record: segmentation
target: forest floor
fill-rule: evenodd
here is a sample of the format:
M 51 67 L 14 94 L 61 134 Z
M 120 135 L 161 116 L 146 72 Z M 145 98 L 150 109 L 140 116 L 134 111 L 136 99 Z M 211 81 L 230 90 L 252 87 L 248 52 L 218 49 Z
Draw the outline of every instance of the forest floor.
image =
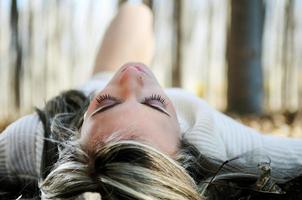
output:
M 12 122 L 16 120 L 12 117 L 10 118 L 0 120 L 0 133 L 2 133 L 2 132 L 6 127 L 8 125 Z
M 290 113 L 292 112 L 276 113 L 268 114 L 261 116 L 248 116 L 230 115 L 231 117 L 240 122 L 261 132 L 265 134 L 277 135 L 280 136 L 296 138 L 302 138 L 302 111 L 298 111 L 300 112 L 296 112 Z

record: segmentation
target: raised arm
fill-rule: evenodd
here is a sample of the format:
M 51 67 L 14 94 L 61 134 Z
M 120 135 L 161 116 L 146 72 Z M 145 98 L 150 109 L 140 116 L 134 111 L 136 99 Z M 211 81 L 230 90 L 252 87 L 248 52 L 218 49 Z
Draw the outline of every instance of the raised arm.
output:
M 267 157 L 271 162 L 272 169 L 281 169 L 280 173 L 290 174 L 302 174 L 302 139 L 297 139 L 263 134 L 249 127 L 243 125 L 223 114 L 213 110 L 213 116 L 215 120 L 215 131 L 217 131 L 221 137 L 223 141 L 226 151 L 228 158 L 234 157 L 247 152 L 252 152 L 252 156 L 254 155 L 255 162 L 259 159 L 260 163 L 262 159 L 257 157 L 257 155 L 261 155 L 261 157 Z
M 117 14 L 110 24 L 105 34 L 101 44 L 98 51 L 96 59 L 93 73 L 95 74 L 99 72 L 108 71 L 116 71 L 119 67 L 128 62 L 140 62 L 150 66 L 152 60 L 154 55 L 154 44 L 153 19 L 153 15 L 151 10 L 147 6 L 143 4 L 139 4 L 135 5 L 128 3 L 124 3 L 120 8 Z
M 168 90 L 169 93 L 177 109 L 180 122 L 183 128 L 184 136 L 204 154 L 211 157 L 219 159 L 223 161 L 231 159 L 247 153 L 251 156 L 247 159 L 254 159 L 255 163 L 263 161 L 260 157 L 270 159 L 272 168 L 277 168 L 281 169 L 288 174 L 302 174 L 302 139 L 297 139 L 287 138 L 269 135 L 265 135 L 236 121 L 212 108 L 203 100 L 189 93 L 182 90 Z

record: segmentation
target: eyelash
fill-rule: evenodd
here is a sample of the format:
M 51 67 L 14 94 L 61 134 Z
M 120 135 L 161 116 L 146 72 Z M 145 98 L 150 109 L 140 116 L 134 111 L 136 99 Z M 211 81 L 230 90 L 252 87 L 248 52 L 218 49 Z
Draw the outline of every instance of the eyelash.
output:
M 166 103 L 165 97 L 164 99 L 161 95 L 157 94 L 153 94 L 149 97 L 147 97 L 144 99 L 144 103 L 146 103 L 151 100 L 155 100 L 163 104 L 164 105 L 166 105 L 165 101 Z
M 100 96 L 96 97 L 96 102 L 97 100 L 98 106 L 100 104 L 105 100 L 111 100 L 118 101 L 116 98 L 108 94 L 104 94 L 102 95 L 98 95 Z
M 157 94 L 152 94 L 151 96 L 147 97 L 146 96 L 143 102 L 144 103 L 148 103 L 148 101 L 155 100 L 161 103 L 165 106 L 166 106 L 166 102 L 165 97 L 164 99 L 161 95 Z M 96 97 L 97 104 L 100 105 L 104 100 L 108 100 L 119 101 L 118 99 L 108 94 L 103 94 Z

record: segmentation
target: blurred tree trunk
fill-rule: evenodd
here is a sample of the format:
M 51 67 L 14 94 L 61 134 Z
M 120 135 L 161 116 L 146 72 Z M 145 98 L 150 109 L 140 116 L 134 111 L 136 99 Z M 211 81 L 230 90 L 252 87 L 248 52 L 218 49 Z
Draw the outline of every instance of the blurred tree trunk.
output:
M 14 80 L 12 80 L 14 87 L 15 104 L 16 108 L 20 109 L 20 82 L 22 66 L 22 51 L 19 36 L 19 31 L 18 27 L 19 21 L 19 14 L 17 4 L 17 0 L 13 0 L 11 1 L 10 14 L 10 18 L 11 38 L 11 50 L 12 54 L 11 54 L 14 67 Z
M 243 114 L 262 114 L 263 90 L 263 80 L 261 59 L 262 47 L 262 36 L 264 20 L 264 5 L 262 0 L 231 0 L 231 20 L 227 44 L 228 80 L 228 88 L 227 92 L 228 100 L 228 111 Z
M 181 24 L 182 24 L 181 18 L 182 14 L 181 10 L 182 6 L 182 1 L 180 0 L 176 0 L 178 1 L 174 1 L 174 12 L 173 10 L 174 20 L 175 35 L 174 48 L 174 62 L 172 70 L 172 86 L 175 87 L 180 87 L 181 85 L 181 55 L 182 57 L 181 52 L 182 45 L 181 47 L 182 41 L 182 28 Z
M 296 97 L 295 96 L 298 92 L 297 86 L 298 86 L 297 78 L 298 71 L 295 64 L 294 36 L 295 30 L 294 32 L 295 27 L 294 16 L 294 1 L 286 1 L 285 6 L 283 34 L 282 43 L 282 47 L 281 51 L 282 53 L 281 60 L 284 73 L 282 73 L 282 107 L 288 110 L 294 111 L 298 109 L 295 102 Z

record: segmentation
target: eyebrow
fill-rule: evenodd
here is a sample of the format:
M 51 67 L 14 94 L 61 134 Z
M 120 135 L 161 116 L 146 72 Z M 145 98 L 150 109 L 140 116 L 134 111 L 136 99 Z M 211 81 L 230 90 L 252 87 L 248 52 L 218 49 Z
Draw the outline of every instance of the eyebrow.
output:
M 95 116 L 96 114 L 104 112 L 113 108 L 123 103 L 121 101 L 120 103 L 116 103 L 112 105 L 107 106 L 99 108 L 96 108 L 98 109 L 94 111 L 90 116 L 91 117 Z M 170 117 L 172 116 L 166 111 L 159 108 L 155 106 L 150 105 L 143 103 L 141 104 L 144 105 L 148 107 L 153 109 L 154 110 L 159 111 L 159 112 L 164 114 Z

